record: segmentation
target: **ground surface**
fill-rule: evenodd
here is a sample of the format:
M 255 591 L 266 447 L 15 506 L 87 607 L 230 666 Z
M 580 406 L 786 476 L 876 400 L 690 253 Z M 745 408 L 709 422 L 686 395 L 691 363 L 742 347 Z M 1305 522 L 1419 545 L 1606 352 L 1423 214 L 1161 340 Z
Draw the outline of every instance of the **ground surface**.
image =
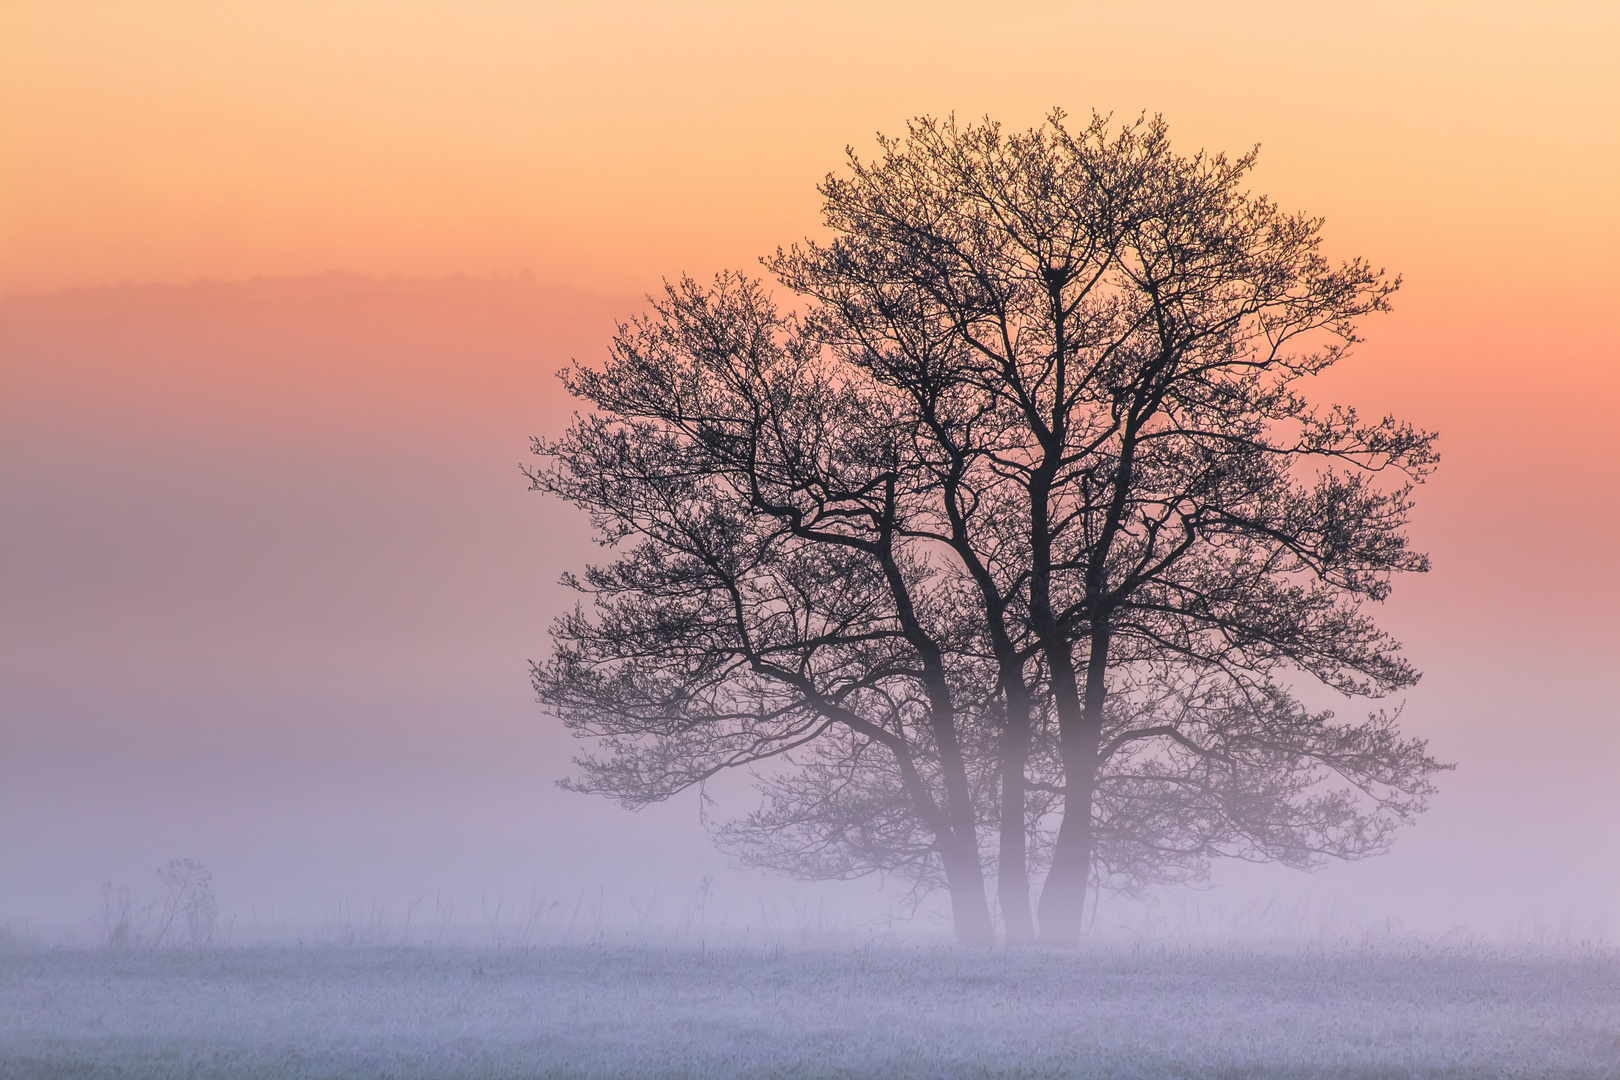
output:
M 1266 952 L 1229 949 L 1118 947 L 1074 953 L 976 954 L 943 949 L 850 948 L 803 952 L 564 948 L 510 949 L 282 947 L 178 952 L 67 951 L 0 956 L 0 1077 L 726 1077 L 1620 1077 L 1620 956 L 1607 951 L 1564 955 L 1461 949 Z

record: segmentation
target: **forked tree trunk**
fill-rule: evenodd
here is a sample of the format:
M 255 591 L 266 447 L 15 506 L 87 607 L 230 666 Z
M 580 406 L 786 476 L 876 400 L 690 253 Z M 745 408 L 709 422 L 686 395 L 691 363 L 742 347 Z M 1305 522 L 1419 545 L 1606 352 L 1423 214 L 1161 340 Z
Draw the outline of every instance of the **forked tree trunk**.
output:
M 1106 701 L 1107 637 L 1094 637 L 1088 662 L 1083 703 L 1074 694 L 1059 695 L 1060 753 L 1064 770 L 1064 808 L 1050 869 L 1042 889 L 1039 905 L 1039 943 L 1059 947 L 1078 947 L 1081 937 L 1094 848 L 1092 813 L 1101 740 L 1103 707 Z M 1073 688 L 1072 668 L 1068 668 L 1066 683 Z
M 1075 772 L 1066 768 L 1066 789 L 1064 818 L 1055 843 L 1052 864 L 1042 888 L 1039 907 L 1040 927 L 1039 943 L 1046 946 L 1077 947 L 1082 934 L 1085 899 L 1088 892 L 1093 840 L 1090 818 L 1091 798 L 1089 790 L 1077 798 Z

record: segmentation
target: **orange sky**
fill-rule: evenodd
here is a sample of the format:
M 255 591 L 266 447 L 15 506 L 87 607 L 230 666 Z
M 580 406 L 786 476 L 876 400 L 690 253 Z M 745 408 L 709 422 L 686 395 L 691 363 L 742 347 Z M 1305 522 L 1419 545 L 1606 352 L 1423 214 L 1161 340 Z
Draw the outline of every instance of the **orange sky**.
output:
M 114 875 L 106 860 L 195 856 L 269 891 L 325 851 L 325 889 L 417 889 L 419 865 L 459 882 L 526 859 L 560 867 L 579 853 L 533 848 L 537 816 L 574 815 L 579 846 L 619 851 L 639 834 L 607 805 L 537 791 L 566 769 L 568 746 L 539 731 L 521 661 L 542 651 L 558 573 L 591 556 L 577 522 L 525 493 L 516 469 L 528 435 L 555 431 L 569 409 L 550 374 L 571 356 L 599 356 L 612 322 L 664 276 L 740 266 L 817 228 L 815 180 L 916 113 L 950 111 L 1028 126 L 1049 109 L 1163 112 L 1180 150 L 1263 148 L 1256 189 L 1327 219 L 1328 244 L 1406 275 L 1395 313 L 1367 324 L 1368 341 L 1320 393 L 1441 430 L 1444 465 L 1420 498 L 1414 535 L 1435 557 L 1435 573 L 1400 585 L 1385 618 L 1429 675 L 1412 697 L 1406 722 L 1466 767 L 1382 881 L 1469 882 L 1474 899 L 1536 880 L 1490 854 L 1512 828 L 1548 855 L 1542 878 L 1619 899 L 1620 858 L 1620 812 L 1610 795 L 1620 736 L 1597 736 L 1570 779 L 1560 748 L 1615 726 L 1611 679 L 1620 665 L 1620 511 L 1620 334 L 1620 4 L 202 4 L 0 3 L 0 506 L 0 683 L 0 866 L 0 910 L 40 910 Z M 690 863 L 703 840 L 679 814 L 656 842 Z M 1519 815 L 1499 793 L 1533 773 L 1541 817 Z M 1586 830 L 1560 847 L 1536 840 L 1573 821 Z M 538 284 L 441 279 L 528 272 Z M 392 870 L 348 878 L 386 848 Z M 400 837 L 443 834 L 435 855 Z M 453 860 L 485 835 L 483 863 Z
M 532 270 L 540 279 L 611 293 L 642 292 L 663 273 L 739 264 L 814 227 L 814 180 L 839 163 L 840 151 L 921 112 L 985 114 L 1026 125 L 1055 103 L 1073 111 L 1164 112 L 1181 147 L 1265 148 L 1258 184 L 1283 201 L 1328 216 L 1334 241 L 1403 270 L 1418 290 L 1463 307 L 1491 309 L 1504 297 L 1532 297 L 1573 311 L 1615 291 L 1620 202 L 1612 196 L 1620 152 L 1620 5 L 1201 3 L 1182 4 L 178 4 L 8 3 L 0 18 L 0 293 L 117 282 L 344 271 L 419 274 Z
M 1406 275 L 1395 315 L 1368 324 L 1369 346 L 1329 384 L 1368 409 L 1395 409 L 1442 431 L 1447 454 L 1470 445 L 1430 494 L 1430 514 L 1466 514 L 1484 489 L 1456 487 L 1471 471 L 1567 500 L 1612 484 L 1620 443 L 1606 413 L 1620 386 L 1620 197 L 1620 4 L 1182 4 L 257 4 L 11 3 L 0 10 L 0 295 L 110 284 L 346 272 L 376 275 L 515 274 L 616 298 L 646 293 L 665 275 L 740 266 L 817 228 L 815 181 L 878 130 L 898 131 L 911 114 L 951 111 L 1032 124 L 1048 109 L 1164 112 L 1181 149 L 1264 147 L 1255 185 L 1285 204 L 1327 216 L 1329 245 Z M 1492 531 L 1539 532 L 1523 515 L 1493 522 Z M 1607 499 L 1586 514 L 1614 521 Z

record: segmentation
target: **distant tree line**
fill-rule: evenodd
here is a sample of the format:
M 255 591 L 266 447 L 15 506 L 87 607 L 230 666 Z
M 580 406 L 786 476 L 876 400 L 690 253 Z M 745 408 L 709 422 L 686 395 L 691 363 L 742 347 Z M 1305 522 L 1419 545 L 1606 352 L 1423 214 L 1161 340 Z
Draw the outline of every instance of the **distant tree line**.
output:
M 1428 568 L 1405 534 L 1414 489 L 1437 463 L 1432 432 L 1308 400 L 1306 385 L 1356 343 L 1359 319 L 1386 310 L 1399 282 L 1358 259 L 1331 265 L 1321 253 L 1321 220 L 1285 212 L 1243 187 L 1255 156 L 1176 155 L 1160 119 L 1072 128 L 1057 111 L 1028 132 L 924 118 L 820 185 L 828 241 L 807 241 L 762 260 L 792 304 L 778 308 L 763 282 L 739 273 L 669 284 L 647 314 L 619 327 L 605 365 L 574 365 L 564 381 L 590 407 L 560 439 L 537 441 L 533 486 L 584 509 L 616 558 L 567 580 L 589 600 L 556 622 L 554 652 L 532 672 L 541 702 L 593 747 L 567 785 L 640 807 L 733 768 L 753 766 L 764 801 L 754 813 L 718 825 L 719 842 L 750 864 L 817 879 L 885 872 L 947 889 L 960 942 L 1009 944 L 1077 944 L 1089 889 L 1198 879 L 1220 855 L 1312 866 L 1379 853 L 1425 805 L 1439 764 L 1385 712 L 1348 724 L 1295 700 L 1300 678 L 1358 697 L 1410 687 L 1419 676 L 1368 612 L 1398 575 Z

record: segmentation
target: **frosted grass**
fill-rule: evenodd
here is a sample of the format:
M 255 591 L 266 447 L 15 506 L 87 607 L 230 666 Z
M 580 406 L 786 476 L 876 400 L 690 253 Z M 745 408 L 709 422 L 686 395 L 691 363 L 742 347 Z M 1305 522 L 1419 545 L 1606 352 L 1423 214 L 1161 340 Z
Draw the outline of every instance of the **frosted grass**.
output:
M 950 949 L 884 947 L 795 951 L 560 947 L 517 949 L 270 947 L 135 952 L 65 951 L 0 955 L 0 1077 L 361 1077 L 1123 1077 L 1620 1077 L 1620 955 L 1598 950 L 1560 954 L 1475 947 L 1281 952 L 1172 946 L 1112 946 L 1073 953 L 973 954 Z

